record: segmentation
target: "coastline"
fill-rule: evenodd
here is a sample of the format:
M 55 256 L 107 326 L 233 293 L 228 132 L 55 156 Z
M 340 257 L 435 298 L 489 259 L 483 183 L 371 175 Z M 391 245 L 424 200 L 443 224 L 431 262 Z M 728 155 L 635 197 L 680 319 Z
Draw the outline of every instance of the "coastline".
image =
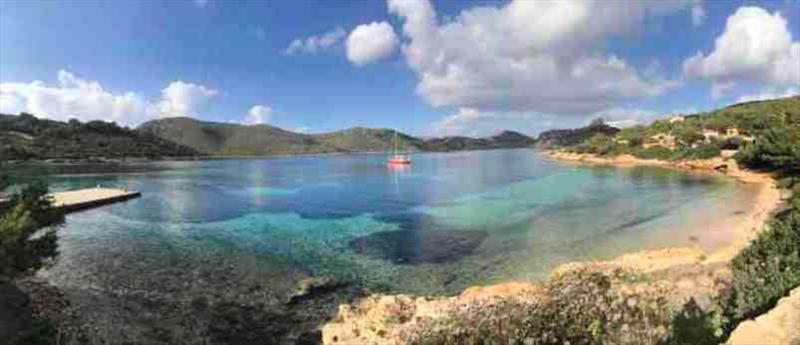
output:
M 745 221 L 737 224 L 731 230 L 733 236 L 729 244 L 712 252 L 706 252 L 698 247 L 674 247 L 636 252 L 622 255 L 614 259 L 604 262 L 613 265 L 650 272 L 693 262 L 714 263 L 728 262 L 754 239 L 764 227 L 766 223 L 781 204 L 781 193 L 772 175 L 739 168 L 734 160 L 717 157 L 710 159 L 673 162 L 661 160 L 651 160 L 638 158 L 631 155 L 623 155 L 612 157 L 600 157 L 590 154 L 581 154 L 559 151 L 547 151 L 542 153 L 543 157 L 554 160 L 582 164 L 611 165 L 624 167 L 645 166 L 653 166 L 697 173 L 711 174 L 731 178 L 742 183 L 759 185 L 753 206 L 745 215 Z M 566 265 L 575 265 L 574 262 Z
M 733 226 L 731 243 L 709 253 L 697 246 L 671 247 L 627 253 L 610 260 L 573 262 L 560 265 L 551 271 L 549 278 L 538 282 L 510 281 L 491 285 L 470 287 L 456 296 L 436 297 L 374 294 L 348 305 L 340 305 L 337 317 L 322 328 L 323 344 L 376 343 L 387 344 L 407 344 L 416 342 L 408 334 L 419 334 L 433 328 L 441 330 L 443 323 L 453 322 L 457 325 L 472 322 L 482 323 L 506 316 L 492 314 L 510 302 L 520 308 L 538 305 L 550 297 L 549 286 L 554 281 L 580 281 L 580 277 L 587 272 L 594 272 L 611 278 L 614 293 L 626 303 L 631 303 L 630 296 L 647 296 L 663 298 L 675 309 L 692 299 L 710 302 L 720 294 L 720 283 L 731 279 L 730 261 L 756 237 L 782 202 L 776 181 L 771 175 L 740 169 L 732 159 L 728 160 L 721 157 L 705 160 L 674 162 L 640 159 L 629 155 L 610 158 L 589 155 L 547 151 L 538 154 L 549 159 L 580 164 L 597 164 L 624 167 L 651 166 L 727 176 L 742 183 L 757 184 L 759 188 L 753 205 L 744 216 L 746 220 Z M 386 322 L 396 318 L 399 312 L 404 322 Z M 667 336 L 662 332 L 659 337 Z

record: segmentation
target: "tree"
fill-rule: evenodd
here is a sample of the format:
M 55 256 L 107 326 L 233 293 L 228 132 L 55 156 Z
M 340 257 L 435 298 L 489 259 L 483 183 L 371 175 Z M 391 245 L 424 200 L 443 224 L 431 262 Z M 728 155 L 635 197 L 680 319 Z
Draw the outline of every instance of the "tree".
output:
M 777 171 L 786 174 L 796 174 L 800 173 L 800 129 L 791 127 L 773 128 L 767 130 L 753 142 L 745 146 L 736 156 L 737 162 L 749 168 L 762 170 Z
M 689 146 L 702 140 L 705 138 L 701 132 L 697 129 L 691 126 L 682 126 L 675 131 L 676 137 L 681 144 L 685 146 Z
M 52 206 L 52 201 L 48 194 L 48 187 L 43 182 L 35 182 L 28 185 L 20 192 L 13 195 L 5 211 L 0 211 L 0 256 L 0 280 L 11 279 L 20 275 L 40 268 L 50 259 L 57 255 L 57 238 L 55 225 L 63 221 L 63 214 Z M 0 177 L 0 190 L 4 190 L 10 185 L 9 177 Z M 44 226 L 52 227 L 42 230 Z

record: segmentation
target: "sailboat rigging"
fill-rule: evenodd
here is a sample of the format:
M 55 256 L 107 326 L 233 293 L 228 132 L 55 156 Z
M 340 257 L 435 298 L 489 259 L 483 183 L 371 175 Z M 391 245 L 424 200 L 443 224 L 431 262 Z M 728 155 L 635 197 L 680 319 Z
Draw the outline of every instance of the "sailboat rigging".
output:
M 398 134 L 396 130 L 394 132 L 394 147 L 392 156 L 388 159 L 387 164 L 394 165 L 408 165 L 412 163 L 409 156 L 404 154 L 400 154 L 398 147 Z

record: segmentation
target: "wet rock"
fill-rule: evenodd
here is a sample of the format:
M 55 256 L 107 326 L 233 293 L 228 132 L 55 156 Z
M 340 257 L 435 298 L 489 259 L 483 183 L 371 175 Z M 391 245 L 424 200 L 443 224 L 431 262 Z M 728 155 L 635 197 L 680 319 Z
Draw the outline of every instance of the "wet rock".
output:
M 311 299 L 319 295 L 326 294 L 334 291 L 339 288 L 343 287 L 347 284 L 332 277 L 312 277 L 304 279 L 299 282 L 298 287 L 289 297 L 288 304 L 296 304 L 308 299 Z
M 307 332 L 300 335 L 296 341 L 294 345 L 317 345 L 322 344 L 322 332 L 318 330 L 315 331 Z
M 0 282 L 0 338 L 4 341 L 11 339 L 13 345 L 15 338 L 29 331 L 31 327 L 32 317 L 32 313 L 31 302 L 27 295 L 13 284 L 9 283 Z

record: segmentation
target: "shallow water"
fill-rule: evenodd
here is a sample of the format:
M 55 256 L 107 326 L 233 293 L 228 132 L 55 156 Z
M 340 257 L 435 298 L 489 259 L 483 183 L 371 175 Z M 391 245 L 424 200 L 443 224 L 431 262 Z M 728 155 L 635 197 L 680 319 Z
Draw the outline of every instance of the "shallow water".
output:
M 629 251 L 697 243 L 709 249 L 727 244 L 730 234 L 716 219 L 743 217 L 734 215 L 753 206 L 753 189 L 727 179 L 656 168 L 622 168 L 577 166 L 546 160 L 531 150 L 504 150 L 496 151 L 417 154 L 411 168 L 387 169 L 384 155 L 323 156 L 267 159 L 159 163 L 159 171 L 133 174 L 50 177 L 55 191 L 98 185 L 124 187 L 143 192 L 141 198 L 68 216 L 59 241 L 61 254 L 56 265 L 44 273 L 56 284 L 84 290 L 115 289 L 175 298 L 187 293 L 202 294 L 235 293 L 248 279 L 276 291 L 288 290 L 301 275 L 328 275 L 355 282 L 362 286 L 394 292 L 430 294 L 455 292 L 472 285 L 512 279 L 539 279 L 558 263 L 577 260 L 610 258 Z

